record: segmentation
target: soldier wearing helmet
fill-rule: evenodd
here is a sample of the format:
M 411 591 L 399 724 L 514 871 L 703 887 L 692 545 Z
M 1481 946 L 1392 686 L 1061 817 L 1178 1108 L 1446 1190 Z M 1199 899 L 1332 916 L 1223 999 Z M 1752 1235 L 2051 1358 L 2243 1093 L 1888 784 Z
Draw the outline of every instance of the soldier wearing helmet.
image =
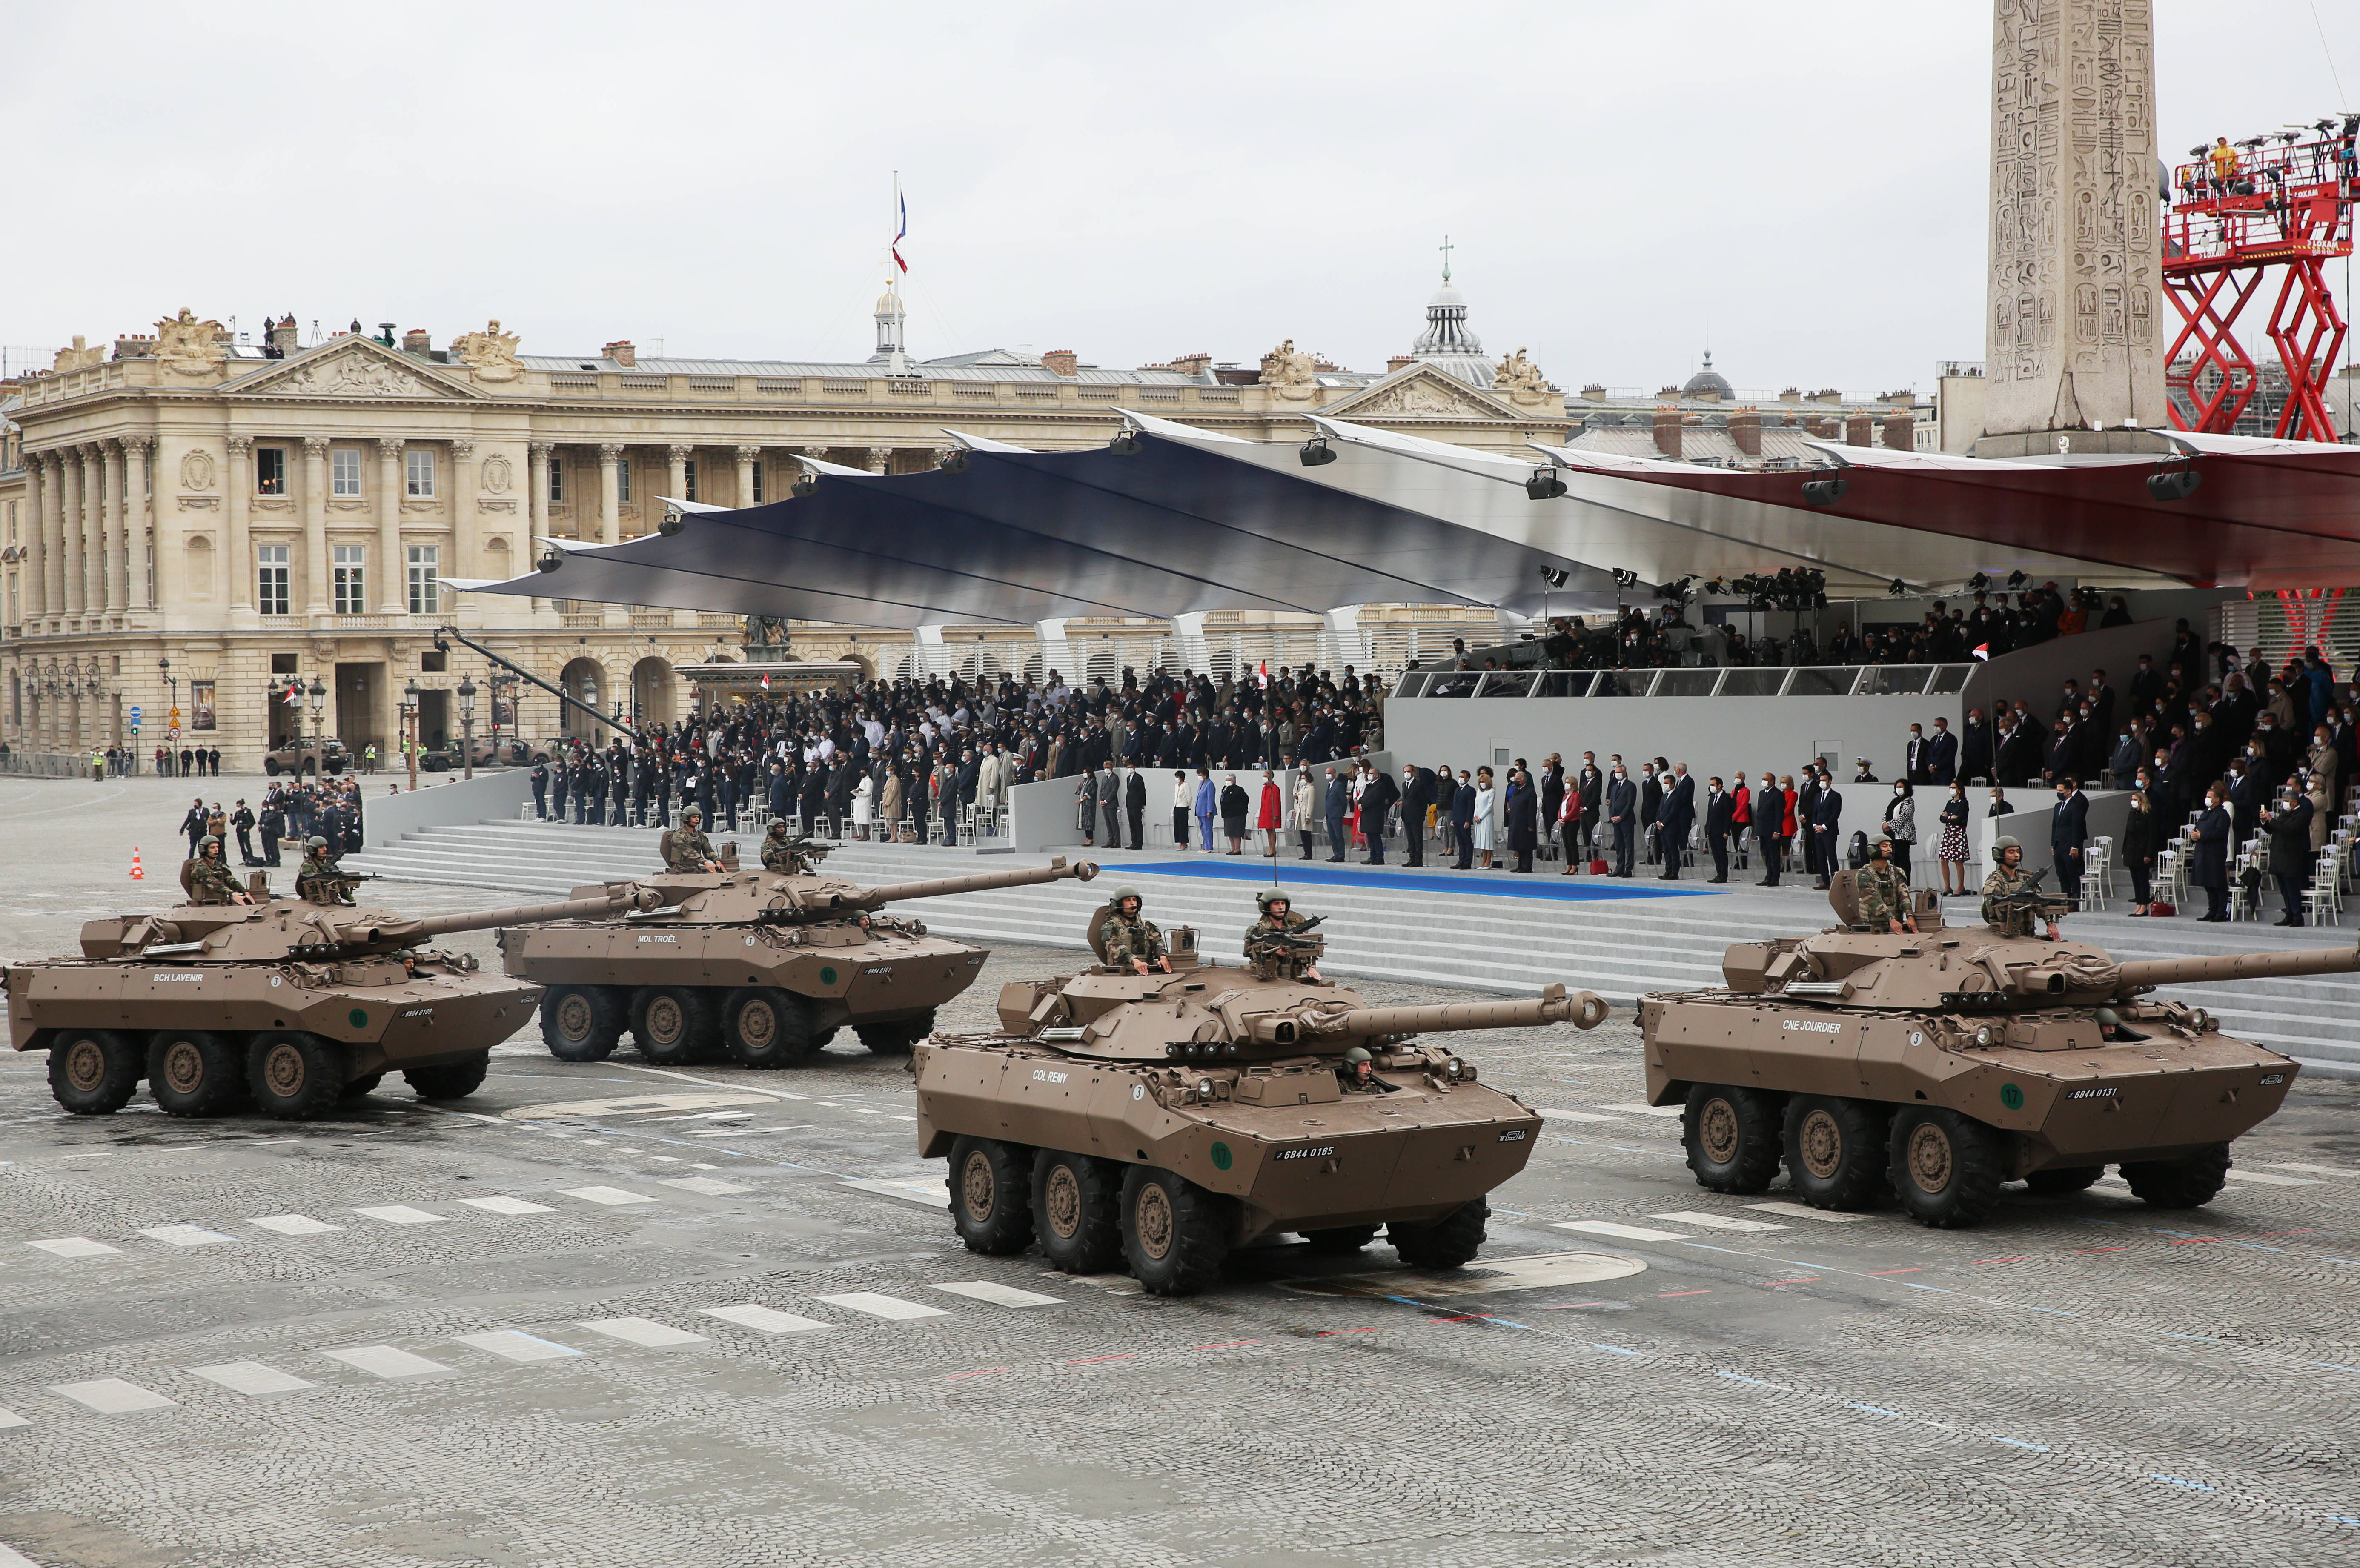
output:
M 325 837 L 314 834 L 307 840 L 306 855 L 298 870 L 296 887 L 299 897 L 316 903 L 350 905 L 354 903 L 351 880 L 342 872 Z
M 224 859 L 222 841 L 217 835 L 206 834 L 200 839 L 197 855 L 189 866 L 188 885 L 192 902 L 199 905 L 247 904 L 253 901 L 241 888 Z
M 1888 830 L 1871 836 L 1871 858 L 1852 873 L 1860 910 L 1860 923 L 1865 930 L 1879 933 L 1915 933 L 1918 928 L 1910 905 L 1909 887 L 1893 859 L 1896 841 Z
M 2001 900 L 2034 889 L 2035 876 L 2021 870 L 2023 853 L 2019 840 L 2005 834 L 1994 840 L 1993 853 L 1995 865 L 1983 887 L 1982 918 L 2005 936 L 2030 936 L 2037 912 L 2027 905 L 2005 906 Z M 2046 920 L 2048 940 L 2060 940 L 2060 932 L 2054 918 Z
M 1273 888 L 1260 890 L 1255 897 L 1261 914 L 1245 936 L 1244 955 L 1256 963 L 1265 978 L 1305 978 L 1323 984 L 1315 963 L 1283 951 L 1276 943 L 1257 952 L 1257 943 L 1266 937 L 1293 931 L 1307 924 L 1306 918 L 1293 912 L 1289 895 Z
M 1153 970 L 1171 973 L 1171 966 L 1159 927 L 1143 917 L 1143 898 L 1136 887 L 1126 885 L 1116 889 L 1110 901 L 1114 909 L 1100 928 L 1107 964 L 1110 968 L 1144 975 Z
M 1337 1070 L 1343 1089 L 1348 1093 L 1383 1093 L 1387 1087 L 1374 1076 L 1372 1055 L 1363 1047 L 1356 1045 L 1346 1052 Z
M 683 812 L 683 825 L 667 835 L 665 841 L 665 863 L 667 871 L 688 873 L 722 871 L 722 867 L 713 854 L 710 843 L 701 827 L 702 811 L 693 804 Z
M 765 869 L 788 875 L 810 875 L 814 873 L 815 856 L 810 846 L 789 837 L 786 822 L 774 818 L 770 826 L 761 848 L 761 863 Z

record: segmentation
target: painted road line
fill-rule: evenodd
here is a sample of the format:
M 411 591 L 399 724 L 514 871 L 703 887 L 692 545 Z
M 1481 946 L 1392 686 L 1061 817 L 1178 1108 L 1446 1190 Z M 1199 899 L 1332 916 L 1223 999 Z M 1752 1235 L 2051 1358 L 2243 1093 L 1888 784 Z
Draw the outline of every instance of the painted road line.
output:
M 749 1186 L 705 1177 L 665 1179 L 661 1184 L 709 1196 L 720 1196 L 738 1194 L 755 1191 Z
M 1022 1308 L 1063 1303 L 1064 1299 L 1026 1290 L 995 1282 L 979 1280 L 964 1282 L 936 1283 L 931 1289 L 1003 1307 Z
M 556 1212 L 552 1207 L 508 1196 L 461 1199 L 462 1203 L 486 1212 L 505 1215 L 519 1215 Z
M 450 1367 L 389 1345 L 360 1345 L 324 1350 L 322 1355 L 381 1378 L 396 1379 L 425 1376 L 454 1370 Z
M 4 1543 L 0 1543 L 0 1568 L 40 1568 L 39 1564 L 14 1551 Z M 0 1421 L 0 1425 L 10 1424 Z
M 251 1218 L 246 1223 L 284 1236 L 304 1236 L 341 1231 L 344 1227 L 320 1221 L 305 1215 L 290 1214 Z
M 1535 1113 L 1544 1118 L 1592 1123 L 1612 1123 L 1622 1119 L 1615 1116 L 1594 1113 L 1558 1108 L 1539 1108 Z
M 2269 1162 L 2268 1168 L 2274 1170 L 2300 1171 L 2316 1175 L 2338 1177 L 2349 1179 L 2360 1175 L 2360 1171 L 2309 1163 L 2290 1162 Z
M 2241 1168 L 2231 1171 L 2227 1179 L 2233 1181 L 2241 1181 L 2274 1186 L 2294 1186 L 2321 1184 L 2316 1179 L 2269 1174 L 2247 1169 Z
M 29 1419 L 22 1416 L 12 1410 L 0 1407 L 0 1430 L 31 1424 Z M 0 1558 L 0 1568 L 5 1568 L 5 1558 Z
M 1879 1217 L 1873 1214 L 1824 1210 L 1799 1203 L 1775 1201 L 1750 1203 L 1743 1206 L 1757 1211 L 1832 1223 L 1857 1223 Z
M 945 1210 L 949 1207 L 947 1183 L 943 1179 L 893 1180 L 867 1179 L 847 1179 L 843 1184 L 860 1191 Z
M 1662 1241 L 1688 1239 L 1687 1233 L 1649 1228 L 1601 1220 L 1581 1220 L 1568 1222 L 1555 1222 L 1553 1227 L 1634 1241 Z
M 663 1094 L 552 1103 L 519 1107 L 503 1113 L 505 1119 L 528 1121 L 600 1117 L 608 1116 L 699 1110 L 717 1106 L 749 1105 L 768 1103 L 776 1098 L 772 1094 L 748 1091 L 726 1091 L 721 1093 Z
M 450 1218 L 407 1205 L 393 1204 L 355 1208 L 352 1212 L 389 1225 L 407 1225 L 445 1222 Z
M 642 1317 L 627 1316 L 616 1318 L 578 1322 L 575 1326 L 627 1343 L 646 1347 L 661 1348 L 708 1342 L 705 1336 Z
M 246 1360 L 213 1366 L 187 1367 L 188 1372 L 235 1392 L 252 1397 L 261 1397 L 298 1391 L 318 1386 L 311 1381 L 253 1360 Z
M 1441 1277 L 1401 1270 L 1277 1281 L 1285 1289 L 1306 1294 L 1369 1298 L 1435 1300 L 1449 1297 L 1594 1283 L 1643 1272 L 1647 1263 L 1640 1258 L 1576 1252 L 1484 1260 Z
M 48 1390 L 100 1413 L 124 1413 L 176 1407 L 177 1400 L 119 1378 L 108 1378 L 52 1386 Z
M 176 1247 L 196 1247 L 231 1241 L 232 1237 L 192 1225 L 179 1225 L 142 1229 L 139 1234 Z
M 948 1314 L 943 1310 L 871 1291 L 856 1291 L 837 1294 L 816 1296 L 815 1300 L 847 1310 L 862 1312 L 892 1321 L 909 1321 Z
M 1640 1103 L 1610 1103 L 1598 1105 L 1601 1110 L 1674 1119 L 1684 1115 L 1684 1107 L 1678 1105 L 1659 1106 Z
M 1652 1214 L 1648 1217 L 1705 1228 L 1736 1232 L 1765 1232 L 1783 1230 L 1788 1227 L 1773 1223 L 1692 1211 L 1679 1211 Z
M 62 1258 L 83 1258 L 118 1253 L 120 1248 L 79 1236 L 28 1241 L 26 1245 Z
M 455 1342 L 515 1362 L 532 1363 L 563 1359 L 583 1355 L 579 1350 L 514 1330 L 503 1330 L 457 1336 Z
M 657 1200 L 650 1196 L 632 1192 L 610 1186 L 595 1185 L 578 1189 L 562 1190 L 563 1194 L 601 1205 L 617 1206 L 652 1203 Z
M 700 1313 L 766 1334 L 780 1334 L 827 1331 L 833 1324 L 748 1302 L 700 1310 Z

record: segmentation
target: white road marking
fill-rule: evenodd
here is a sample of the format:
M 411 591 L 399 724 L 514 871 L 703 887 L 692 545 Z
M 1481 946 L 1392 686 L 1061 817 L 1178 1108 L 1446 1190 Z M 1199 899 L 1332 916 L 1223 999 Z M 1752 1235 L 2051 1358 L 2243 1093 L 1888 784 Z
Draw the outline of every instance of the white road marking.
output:
M 360 1345 L 322 1351 L 324 1356 L 381 1378 L 393 1379 L 423 1376 L 453 1370 L 450 1367 L 389 1345 Z
M 0 1429 L 4 1429 L 30 1424 L 29 1420 L 4 1408 L 0 1408 Z M 0 1557 L 0 1568 L 7 1568 L 7 1560 L 4 1557 Z
M 934 1290 L 1004 1307 L 1020 1308 L 1063 1303 L 1063 1299 L 1026 1290 L 990 1281 L 936 1283 L 931 1287 Z
M 1795 1217 L 1831 1223 L 1857 1223 L 1877 1218 L 1874 1214 L 1825 1210 L 1794 1203 L 1775 1201 L 1750 1203 L 1743 1206 L 1754 1210 Z
M 665 1179 L 661 1184 L 706 1195 L 718 1196 L 744 1193 L 755 1190 L 748 1186 L 708 1177 Z
M 506 1215 L 516 1215 L 552 1213 L 557 1211 L 549 1206 L 509 1196 L 487 1197 L 461 1199 L 462 1203 L 487 1212 Z
M 1568 1222 L 1554 1222 L 1552 1227 L 1635 1241 L 1664 1241 L 1688 1238 L 1687 1233 L 1637 1226 L 1616 1222 L 1598 1220 L 1584 1220 Z
M 61 1258 L 84 1258 L 117 1253 L 121 1248 L 80 1236 L 66 1237 L 28 1241 L 27 1245 Z
M 727 1091 L 718 1093 L 660 1094 L 551 1103 L 514 1108 L 504 1113 L 506 1119 L 525 1121 L 599 1117 L 618 1115 L 702 1110 L 710 1107 L 766 1104 L 775 1097 L 768 1094 L 740 1091 Z
M 627 1316 L 618 1318 L 579 1322 L 576 1326 L 628 1343 L 647 1347 L 665 1347 L 708 1342 L 705 1336 L 642 1317 Z
M 121 1413 L 176 1407 L 177 1402 L 163 1395 L 118 1378 L 109 1378 L 49 1387 L 49 1391 L 81 1404 L 98 1413 Z
M 2290 1162 L 2270 1162 L 2269 1168 L 2275 1170 L 2300 1171 L 2318 1175 L 2349 1178 L 2360 1175 L 2360 1171 L 2309 1163 Z
M 1286 1288 L 1302 1293 L 1364 1297 L 1404 1297 L 1418 1301 L 1455 1296 L 1513 1291 L 1601 1282 L 1642 1272 L 1648 1267 L 1644 1259 L 1588 1253 L 1567 1253 L 1479 1261 L 1443 1277 L 1403 1270 L 1280 1281 Z
M 194 1247 L 231 1241 L 229 1236 L 192 1225 L 180 1225 L 142 1229 L 139 1234 L 178 1247 Z
M 355 1208 L 354 1213 L 391 1225 L 405 1225 L 444 1222 L 450 1218 L 407 1205 L 395 1204 Z
M 584 1354 L 575 1349 L 514 1330 L 505 1330 L 457 1336 L 455 1342 L 517 1362 L 532 1363 L 567 1358 Z
M 702 1162 L 691 1162 L 693 1169 L 708 1171 L 721 1169 L 716 1165 Z
M 917 1118 L 913 1116 L 896 1114 L 892 1119 L 907 1122 L 914 1122 Z
M 1649 1217 L 1706 1228 L 1737 1232 L 1765 1232 L 1783 1230 L 1789 1227 L 1768 1222 L 1751 1220 L 1699 1212 L 1682 1211 L 1653 1214 Z
M 2229 1171 L 2228 1180 L 2232 1181 L 2246 1181 L 2274 1186 L 2291 1186 L 2322 1184 L 2314 1179 L 2268 1174 L 2247 1169 L 2239 1168 Z
M 322 1234 L 339 1231 L 344 1227 L 314 1219 L 305 1215 L 291 1214 L 252 1218 L 246 1223 L 285 1236 L 300 1236 Z
M 833 1305 L 893 1321 L 908 1321 L 928 1317 L 948 1315 L 943 1310 L 871 1291 L 856 1291 L 838 1294 L 816 1296 L 815 1300 Z
M 192 1367 L 186 1369 L 191 1374 L 242 1394 L 257 1397 L 295 1391 L 317 1387 L 311 1382 L 251 1359 L 208 1367 Z
M 834 1326 L 823 1322 L 779 1311 L 755 1303 L 741 1303 L 700 1310 L 700 1313 L 767 1334 L 825 1331 Z
M 1599 1108 L 1602 1110 L 1669 1118 L 1680 1117 L 1683 1114 L 1683 1107 L 1676 1105 L 1660 1106 L 1639 1103 L 1601 1104 Z
M 1615 1116 L 1559 1108 L 1540 1108 L 1535 1113 L 1547 1119 L 1596 1123 L 1610 1123 L 1622 1119 Z
M 861 1191 L 945 1210 L 949 1207 L 947 1185 L 943 1180 L 920 1180 L 847 1179 L 843 1184 Z
M 651 1197 L 608 1186 L 595 1185 L 580 1189 L 562 1190 L 564 1195 L 603 1205 L 615 1206 L 651 1203 L 657 1201 Z

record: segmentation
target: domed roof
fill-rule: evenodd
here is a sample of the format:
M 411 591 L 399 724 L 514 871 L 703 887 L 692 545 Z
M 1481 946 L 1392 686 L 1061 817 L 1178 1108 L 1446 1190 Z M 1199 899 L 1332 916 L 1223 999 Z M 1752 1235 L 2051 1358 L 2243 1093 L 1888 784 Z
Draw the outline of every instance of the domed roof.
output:
M 1451 284 L 1446 269 L 1441 285 L 1431 297 L 1426 310 L 1426 328 L 1415 342 L 1410 356 L 1476 387 L 1490 387 L 1493 380 L 1493 366 L 1483 353 L 1480 338 L 1469 328 L 1466 298 Z
M 1687 381 L 1680 389 L 1682 396 L 1689 397 L 1716 397 L 1726 399 L 1733 397 L 1733 388 L 1726 379 L 1713 369 L 1710 352 L 1707 351 L 1704 355 L 1702 368 Z
M 905 312 L 896 291 L 889 288 L 878 299 L 873 313 L 879 316 L 901 315 Z

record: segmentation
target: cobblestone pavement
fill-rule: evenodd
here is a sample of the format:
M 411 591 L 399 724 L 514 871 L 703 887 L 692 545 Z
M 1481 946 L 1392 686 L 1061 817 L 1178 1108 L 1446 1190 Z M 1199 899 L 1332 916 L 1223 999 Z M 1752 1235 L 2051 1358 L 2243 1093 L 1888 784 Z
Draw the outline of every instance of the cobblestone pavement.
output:
M 1681 1165 L 1676 1119 L 1645 1109 L 1628 1013 L 1596 1031 L 1506 1031 L 1465 1041 L 1489 1080 L 1554 1113 L 1530 1170 L 1498 1193 L 1491 1242 L 1469 1279 L 1405 1272 L 1382 1243 L 1340 1264 L 1282 1245 L 1244 1254 L 1222 1290 L 1175 1302 L 959 1248 L 940 1206 L 941 1166 L 915 1159 L 903 1066 L 840 1039 L 815 1065 L 781 1073 L 557 1062 L 520 1033 L 463 1111 L 424 1108 L 396 1080 L 327 1123 L 178 1122 L 142 1098 L 113 1118 L 69 1118 L 49 1099 L 39 1057 L 0 1059 L 0 1542 L 40 1565 L 792 1564 L 2344 1564 L 2359 1559 L 2360 1084 L 2300 1084 L 2283 1113 L 2239 1145 L 2232 1191 L 2197 1213 L 2149 1212 L 2115 1185 L 2057 1202 L 2016 1195 L 1980 1230 L 1933 1233 L 1885 1212 L 1844 1219 L 1702 1192 Z M 0 780 L 0 842 L 16 896 L 0 928 L 8 957 L 64 951 L 89 913 L 162 902 L 155 822 L 185 790 Z M 980 1028 L 1001 981 L 1069 967 L 1072 954 L 1003 949 L 944 1022 Z M 398 886 L 392 903 L 422 913 L 498 901 L 468 889 Z M 132 833 L 145 832 L 149 883 L 123 880 Z M 1434 999 L 1435 988 L 1369 984 L 1376 1002 Z

